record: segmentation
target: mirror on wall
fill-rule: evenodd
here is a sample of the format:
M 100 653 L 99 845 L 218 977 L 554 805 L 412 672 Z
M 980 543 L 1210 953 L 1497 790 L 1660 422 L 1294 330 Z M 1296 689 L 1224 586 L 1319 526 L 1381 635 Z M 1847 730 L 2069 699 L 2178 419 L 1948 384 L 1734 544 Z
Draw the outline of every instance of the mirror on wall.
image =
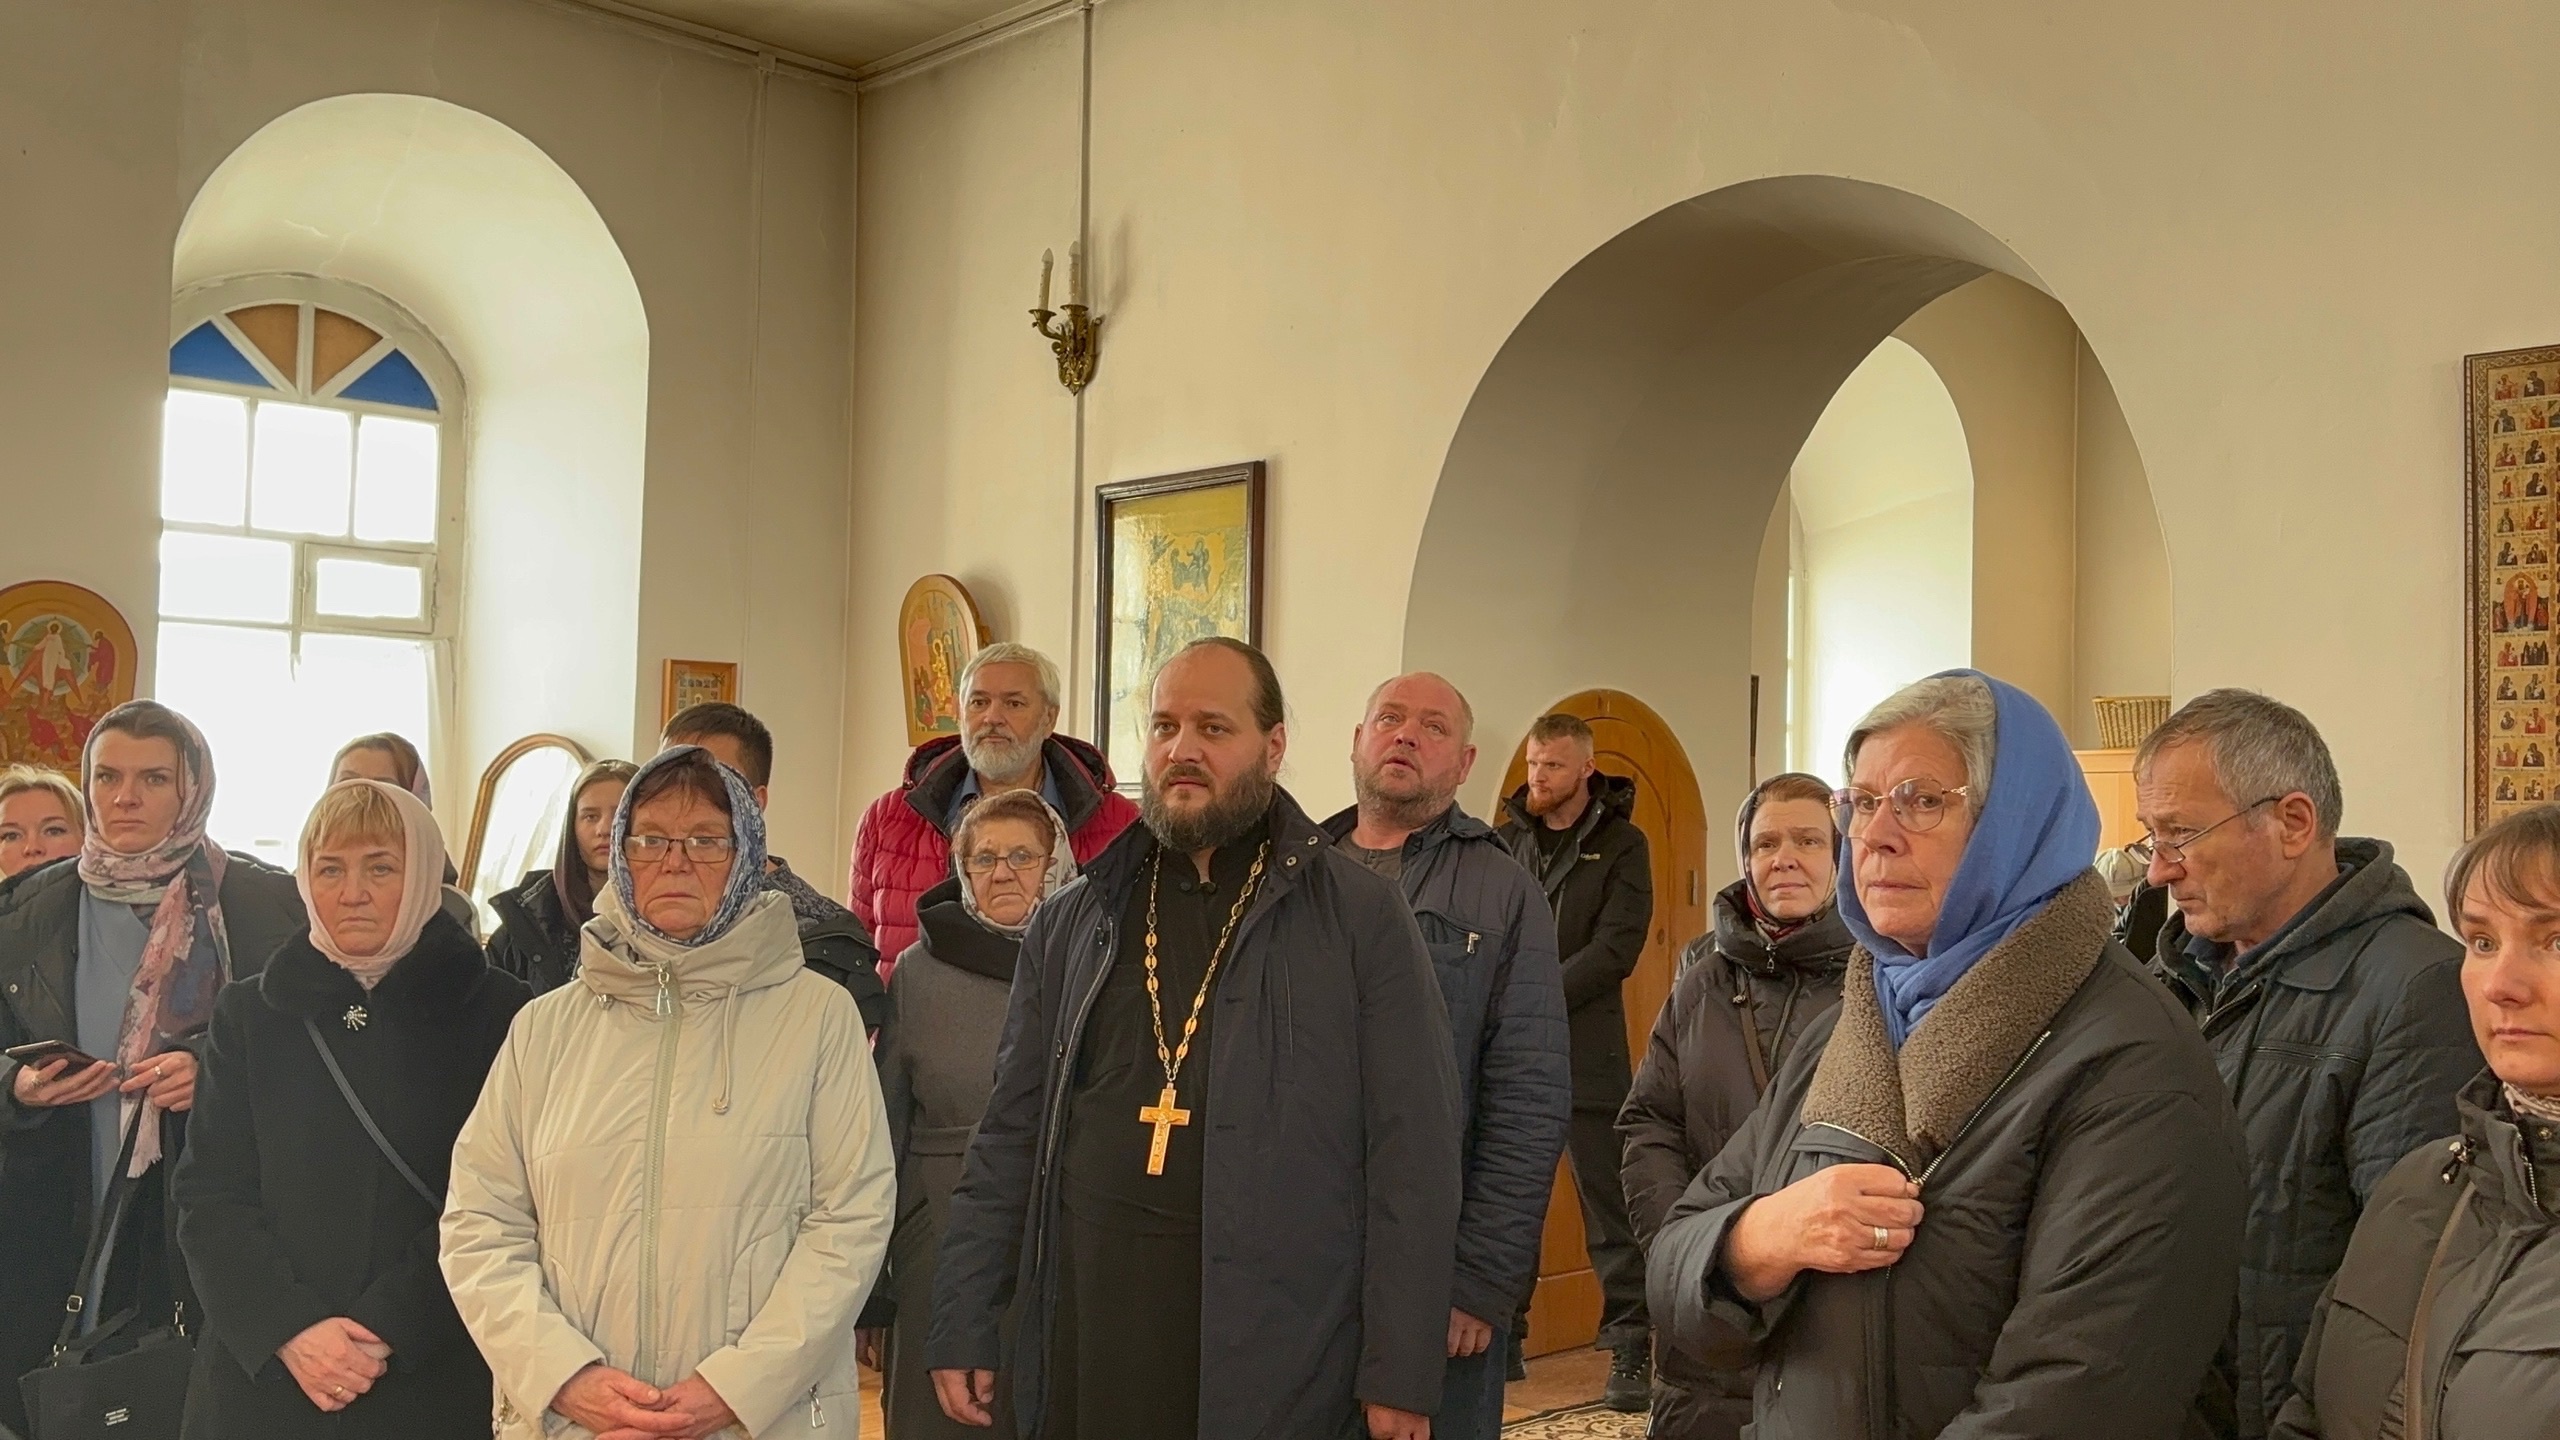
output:
M 494 932 L 498 922 L 490 899 L 519 883 L 527 872 L 548 866 L 556 855 L 576 779 L 593 757 L 574 741 L 555 734 L 533 734 L 512 743 L 499 753 L 481 776 L 461 871 L 461 884 L 480 919 L 483 935 Z

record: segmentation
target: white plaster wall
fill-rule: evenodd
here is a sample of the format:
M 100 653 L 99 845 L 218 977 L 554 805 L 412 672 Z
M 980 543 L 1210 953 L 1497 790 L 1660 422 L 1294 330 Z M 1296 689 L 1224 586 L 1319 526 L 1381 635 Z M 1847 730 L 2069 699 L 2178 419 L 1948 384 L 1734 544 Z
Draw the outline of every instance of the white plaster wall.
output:
M 2029 692 L 2074 735 L 2090 726 L 2074 702 L 2076 542 L 2074 519 L 2077 333 L 2068 314 L 2048 297 L 2008 276 L 1994 274 L 1952 292 L 1916 313 L 1896 334 L 1928 358 L 1960 416 L 1972 472 L 1970 663 Z
M 2095 745 L 2094 697 L 2168 694 L 2173 675 L 2170 570 L 2149 480 L 2111 383 L 2084 343 L 2078 357 L 2076 680 L 2076 709 L 2069 728 L 2077 744 Z
M 1801 610 L 1795 679 L 1798 708 L 1792 750 L 1801 769 L 1846 781 L 1840 763 L 1849 733 L 1868 710 L 1913 679 L 1974 662 L 1979 639 L 1980 466 L 1967 447 L 1975 431 L 1931 360 L 1900 338 L 1888 338 L 1849 375 L 1817 420 L 1792 468 L 1787 488 L 1801 527 L 1795 577 Z
M 1754 572 L 1751 612 L 1751 671 L 1759 680 L 1757 772 L 1750 777 L 1753 784 L 1795 766 L 1789 727 L 1793 630 L 1790 598 L 1795 594 L 1798 520 L 1790 486 L 1783 485 L 1767 519 Z
M 98 4 L 0 6 L 0 277 L 0 496 L 10 519 L 0 526 L 0 584 L 43 578 L 70 580 L 103 594 L 132 622 L 140 648 L 133 671 L 146 679 L 153 673 L 159 408 L 166 389 L 169 250 L 179 217 L 174 147 L 182 6 L 174 0 L 101 0 Z
M 637 649 L 624 670 L 623 722 L 595 743 L 622 750 L 654 741 L 661 662 L 670 655 L 742 661 L 744 696 L 779 732 L 774 845 L 830 890 L 841 885 L 838 767 L 845 653 L 846 436 L 851 346 L 855 108 L 852 98 L 776 75 L 759 107 L 754 68 L 523 0 L 108 0 L 97 5 L 0 8 L 0 253 L 0 494 L 13 519 L 0 543 L 0 577 L 57 576 L 97 584 L 147 633 L 152 612 L 158 394 L 164 386 L 173 235 L 190 199 L 223 158 L 266 123 L 312 99 L 371 92 L 433 96 L 484 114 L 528 139 L 578 182 L 628 261 L 650 329 Z
M 1475 384 L 1522 315 L 1583 255 L 1662 207 L 1758 176 L 1826 173 L 1890 185 L 1951 207 L 2001 239 L 2069 310 L 2113 381 L 2152 484 L 2177 574 L 2213 577 L 2176 594 L 2174 689 L 2254 683 L 2305 706 L 2336 743 L 2357 828 L 2391 835 L 2419 872 L 2439 864 L 2459 828 L 2457 365 L 2462 353 L 2545 340 L 2560 281 L 2541 255 L 2547 198 L 2512 181 L 2509 158 L 2560 142 L 2533 47 L 2513 44 L 2513 11 L 2469 0 L 2414 9 L 2385 0 L 2077 7 L 1883 0 L 1854 4 L 1512 0 L 1377 5 L 1364 0 L 1115 0 L 1095 11 L 1095 226 L 1112 327 L 1088 406 L 1087 477 L 1100 480 L 1257 455 L 1273 457 L 1271 646 L 1316 731 L 1350 723 L 1365 685 L 1399 664 L 1402 602 L 1436 474 Z M 1002 46 L 865 98 L 866 294 L 918 289 L 970 327 L 1017 324 L 1038 237 L 963 244 L 953 218 L 998 204 L 1068 210 L 1071 168 L 1016 158 L 1060 153 L 1076 129 L 1073 66 L 1033 69 Z M 1045 423 L 1037 353 L 940 351 L 924 328 L 867 324 L 863 353 L 908 361 L 891 377 L 866 376 L 855 425 L 912 427 L 856 464 L 864 513 L 925 475 L 994 509 L 1048 499 L 1075 459 L 1068 429 Z M 903 742 L 887 705 L 849 712 L 849 761 L 885 777 Z M 936 523 L 869 538 L 915 572 L 944 564 L 957 547 Z M 1044 437 L 998 454 L 960 439 L 993 423 Z M 2290 425 L 2318 395 L 2353 396 L 2347 422 Z M 885 629 L 886 610 L 865 592 L 854 633 Z M 1051 592 L 1054 547 L 1017 562 Z M 1329 765 L 1314 802 L 1348 793 Z

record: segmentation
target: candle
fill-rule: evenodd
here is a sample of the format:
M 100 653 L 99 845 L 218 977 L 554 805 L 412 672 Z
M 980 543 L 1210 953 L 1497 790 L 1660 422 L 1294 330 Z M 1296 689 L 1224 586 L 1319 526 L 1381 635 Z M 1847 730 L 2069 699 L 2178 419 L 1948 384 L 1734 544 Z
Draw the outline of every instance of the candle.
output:
M 1052 272 L 1054 263 L 1053 250 L 1043 249 L 1038 309 L 1044 313 L 1050 310 Z
M 1080 242 L 1071 243 L 1069 255 L 1070 269 L 1070 304 L 1083 305 L 1085 298 L 1084 270 Z

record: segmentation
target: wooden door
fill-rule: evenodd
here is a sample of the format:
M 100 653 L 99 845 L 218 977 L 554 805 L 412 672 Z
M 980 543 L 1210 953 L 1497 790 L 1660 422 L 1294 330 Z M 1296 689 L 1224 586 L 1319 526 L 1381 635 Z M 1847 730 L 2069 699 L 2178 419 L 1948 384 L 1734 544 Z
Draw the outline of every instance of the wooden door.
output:
M 1593 728 L 1598 769 L 1636 780 L 1633 820 L 1647 837 L 1652 865 L 1654 911 L 1645 949 L 1623 989 L 1631 1055 L 1640 1062 L 1655 1019 L 1673 987 L 1678 950 L 1707 929 L 1706 825 L 1695 775 L 1670 726 L 1646 704 L 1620 691 L 1588 690 L 1560 700 L 1550 710 L 1583 718 Z M 1537 1355 L 1590 1345 L 1597 1332 L 1602 1296 L 1585 1249 L 1579 1204 L 1565 1165 L 1560 1164 L 1543 1238 L 1540 1271 L 1525 1342 L 1527 1353 Z M 1502 795 L 1515 793 L 1525 779 L 1525 736 L 1513 753 L 1503 781 Z
M 2076 757 L 2099 810 L 2102 828 L 2100 849 L 2113 849 L 2125 846 L 2140 838 L 2144 830 L 2135 814 L 2137 806 L 2132 763 L 2136 752 L 2129 750 L 2076 751 Z

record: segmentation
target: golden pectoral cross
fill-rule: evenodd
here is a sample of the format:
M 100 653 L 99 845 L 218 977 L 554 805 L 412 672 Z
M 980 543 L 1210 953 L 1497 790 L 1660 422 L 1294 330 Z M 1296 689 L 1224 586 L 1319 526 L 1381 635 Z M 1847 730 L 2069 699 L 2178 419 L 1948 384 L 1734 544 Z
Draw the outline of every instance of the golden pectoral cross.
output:
M 1141 1107 L 1138 1117 L 1141 1123 L 1153 1127 L 1153 1133 L 1145 1172 L 1151 1176 L 1163 1174 L 1172 1127 L 1190 1125 L 1191 1111 L 1176 1107 L 1176 1091 L 1170 1083 L 1164 1088 L 1156 1105 L 1151 1107 Z

